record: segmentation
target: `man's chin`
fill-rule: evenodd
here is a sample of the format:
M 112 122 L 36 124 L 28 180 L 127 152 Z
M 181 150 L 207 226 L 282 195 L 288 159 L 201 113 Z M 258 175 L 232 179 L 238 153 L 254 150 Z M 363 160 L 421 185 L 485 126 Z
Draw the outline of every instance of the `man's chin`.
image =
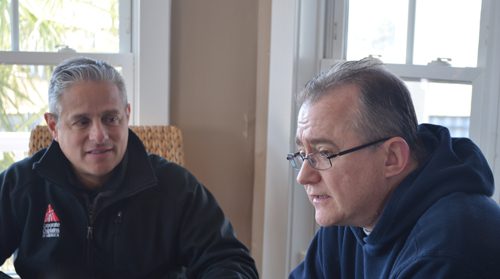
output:
M 88 168 L 85 175 L 90 178 L 97 180 L 105 179 L 105 178 L 110 176 L 113 170 L 113 168 L 109 167 L 101 167 L 97 168 Z
M 330 218 L 329 218 L 325 216 L 320 215 L 316 213 L 315 217 L 316 223 L 322 227 L 326 227 L 331 226 L 336 224 L 336 222 Z

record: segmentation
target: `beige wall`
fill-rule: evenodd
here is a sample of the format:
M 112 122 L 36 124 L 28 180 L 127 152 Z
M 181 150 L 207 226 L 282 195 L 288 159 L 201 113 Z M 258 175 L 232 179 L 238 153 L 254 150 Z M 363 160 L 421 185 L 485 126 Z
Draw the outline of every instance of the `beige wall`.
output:
M 257 75 L 257 29 L 258 1 L 238 0 L 172 0 L 171 66 L 171 123 L 180 127 L 183 133 L 185 145 L 186 165 L 215 196 L 235 227 L 238 236 L 247 246 L 251 248 L 254 162 L 255 112 Z

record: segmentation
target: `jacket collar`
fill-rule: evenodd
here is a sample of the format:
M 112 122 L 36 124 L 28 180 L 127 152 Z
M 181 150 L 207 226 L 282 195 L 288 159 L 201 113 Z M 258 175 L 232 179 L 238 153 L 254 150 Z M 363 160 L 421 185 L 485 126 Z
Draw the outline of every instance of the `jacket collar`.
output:
M 129 134 L 127 150 L 123 159 L 113 171 L 112 178 L 104 188 L 116 190 L 118 197 L 128 196 L 147 188 L 157 184 L 157 179 L 148 157 L 148 155 L 143 144 L 135 133 L 129 129 Z M 33 164 L 33 168 L 38 174 L 54 184 L 63 187 L 76 187 L 76 180 L 69 161 L 65 156 L 60 148 L 59 144 L 54 139 L 48 148 L 37 152 L 42 154 L 40 159 Z

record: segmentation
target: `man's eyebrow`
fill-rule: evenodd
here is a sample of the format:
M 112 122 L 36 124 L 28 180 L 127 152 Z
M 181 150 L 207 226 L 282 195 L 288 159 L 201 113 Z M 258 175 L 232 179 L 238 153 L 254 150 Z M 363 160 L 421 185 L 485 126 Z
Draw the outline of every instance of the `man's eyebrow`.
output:
M 87 118 L 88 116 L 88 114 L 82 113 L 80 114 L 75 114 L 70 116 L 70 118 L 71 120 L 83 118 Z
M 117 114 L 121 113 L 120 112 L 119 110 L 113 109 L 111 110 L 107 110 L 101 113 L 101 115 Z
M 327 138 L 318 138 L 307 141 L 312 145 L 314 145 L 325 144 L 330 145 L 334 147 L 338 147 L 337 146 L 331 139 Z M 297 146 L 301 146 L 303 145 L 301 141 L 297 136 L 295 142 Z
M 85 113 L 80 113 L 72 115 L 71 114 L 70 119 L 88 118 L 89 116 L 89 114 Z M 121 111 L 114 109 L 110 109 L 112 110 L 107 110 L 100 113 L 100 115 L 106 115 L 115 114 L 119 114 L 120 112 Z

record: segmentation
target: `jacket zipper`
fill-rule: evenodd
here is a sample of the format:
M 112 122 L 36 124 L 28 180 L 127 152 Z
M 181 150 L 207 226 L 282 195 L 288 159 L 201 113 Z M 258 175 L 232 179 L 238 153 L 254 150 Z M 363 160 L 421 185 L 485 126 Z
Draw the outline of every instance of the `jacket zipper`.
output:
M 87 256 L 86 254 L 87 261 L 87 265 L 90 272 L 92 273 L 93 267 L 93 257 L 92 248 L 94 235 L 94 220 L 95 216 L 94 211 L 94 204 L 90 204 L 87 199 L 88 216 L 89 220 L 87 228 L 86 236 L 87 240 Z
M 85 202 L 87 207 L 88 213 L 88 225 L 86 229 L 86 244 L 87 242 L 86 257 L 87 265 L 89 273 L 93 276 L 95 275 L 94 272 L 95 267 L 94 266 L 93 249 L 92 249 L 94 237 L 94 228 L 95 230 L 94 224 L 96 216 L 96 200 L 100 197 L 95 197 L 91 204 L 88 196 L 85 196 Z M 153 185 L 155 183 L 149 183 L 144 186 L 134 191 L 120 197 L 121 198 L 114 201 L 114 202 L 128 198 L 138 193 L 143 191 Z M 121 210 L 118 214 L 116 221 L 121 223 L 122 215 Z M 100 208 L 100 212 L 101 211 L 104 207 Z M 104 198 L 104 195 L 100 196 Z

